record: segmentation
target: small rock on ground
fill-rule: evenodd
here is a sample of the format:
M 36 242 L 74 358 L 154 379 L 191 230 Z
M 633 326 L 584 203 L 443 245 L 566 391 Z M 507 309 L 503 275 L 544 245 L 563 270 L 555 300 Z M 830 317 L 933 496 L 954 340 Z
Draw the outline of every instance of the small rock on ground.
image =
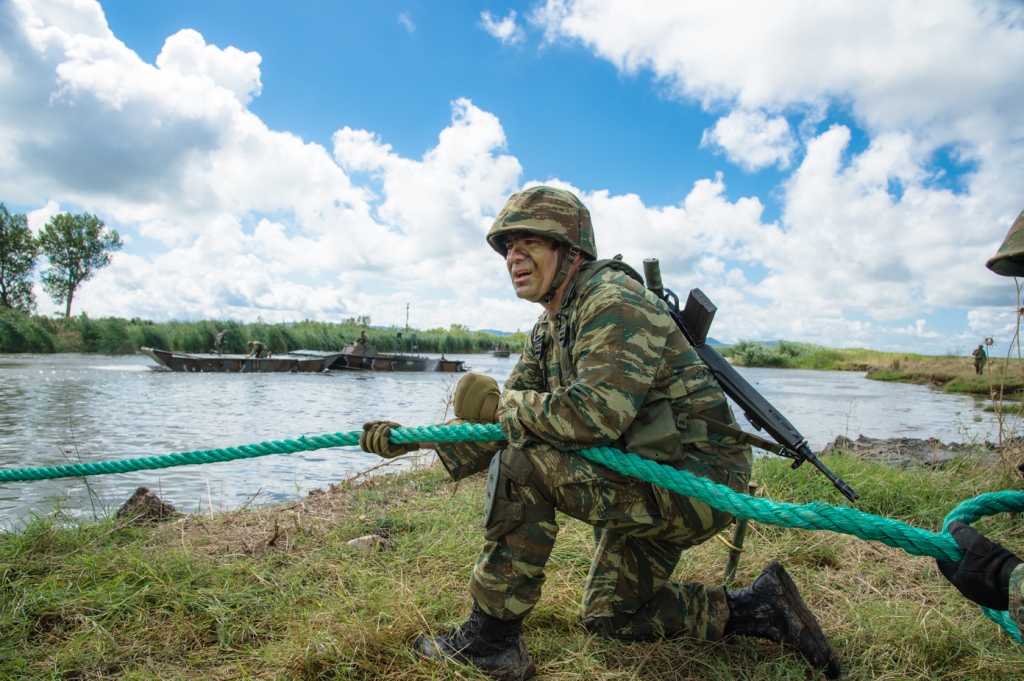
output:
M 392 542 L 385 538 L 379 535 L 371 534 L 354 539 L 347 542 L 348 545 L 368 553 L 378 550 L 383 551 L 389 551 L 394 548 Z

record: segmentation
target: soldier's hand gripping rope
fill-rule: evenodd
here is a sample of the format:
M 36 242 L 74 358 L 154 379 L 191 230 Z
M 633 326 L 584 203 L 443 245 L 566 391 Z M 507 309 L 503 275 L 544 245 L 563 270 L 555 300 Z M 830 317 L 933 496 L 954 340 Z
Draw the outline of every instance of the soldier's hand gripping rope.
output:
M 402 428 L 397 422 L 385 420 L 373 420 L 365 423 L 358 442 L 363 451 L 375 454 L 384 458 L 393 458 L 419 449 L 418 443 L 400 444 L 390 441 L 392 429 Z

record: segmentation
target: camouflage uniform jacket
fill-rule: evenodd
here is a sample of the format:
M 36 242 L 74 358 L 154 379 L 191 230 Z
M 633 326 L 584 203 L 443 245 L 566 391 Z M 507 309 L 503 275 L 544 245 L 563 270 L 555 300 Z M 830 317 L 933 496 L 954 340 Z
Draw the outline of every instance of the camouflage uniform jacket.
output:
M 616 263 L 601 269 L 601 262 L 584 265 L 571 284 L 558 315 L 541 314 L 520 360 L 505 384 L 498 407 L 499 423 L 508 442 L 521 449 L 541 443 L 566 451 L 605 445 L 626 450 L 624 437 L 636 416 L 656 401 L 669 398 L 683 452 L 683 460 L 665 462 L 698 473 L 707 465 L 749 476 L 752 466 L 751 448 L 708 432 L 705 422 L 687 417 L 694 412 L 722 421 L 734 422 L 721 388 L 670 317 L 664 303 Z M 500 445 L 469 447 L 465 444 L 437 446 L 438 453 L 455 480 L 484 468 Z
M 1011 574 L 1009 582 L 1009 613 L 1011 617 L 1017 625 L 1018 630 L 1024 633 L 1024 564 L 1019 564 Z

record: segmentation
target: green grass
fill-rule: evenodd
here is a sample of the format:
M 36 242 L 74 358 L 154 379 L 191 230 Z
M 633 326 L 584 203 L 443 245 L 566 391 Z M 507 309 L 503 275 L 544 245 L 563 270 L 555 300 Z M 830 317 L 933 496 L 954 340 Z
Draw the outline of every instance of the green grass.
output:
M 476 478 L 455 484 L 437 467 L 339 484 L 295 503 L 185 518 L 150 528 L 121 527 L 111 520 L 62 527 L 59 513 L 0 539 L 0 679 L 481 679 L 473 670 L 419 660 L 409 649 L 409 641 L 424 629 L 441 630 L 464 619 L 471 604 L 465 587 L 482 540 L 482 479 Z M 1018 676 L 1022 661 L 1020 648 L 942 580 L 932 560 L 838 534 L 789 530 L 752 523 L 737 580 L 747 585 L 767 560 L 777 559 L 787 566 L 832 642 L 844 666 L 844 679 L 992 679 Z M 559 515 L 562 531 L 548 567 L 544 598 L 525 623 L 526 640 L 544 679 L 805 679 L 810 677 L 804 662 L 768 643 L 741 638 L 710 645 L 692 641 L 627 644 L 592 637 L 578 624 L 579 599 L 593 550 L 591 529 Z M 1009 486 L 1020 488 L 1006 464 L 991 469 L 966 459 L 945 471 L 895 470 L 843 456 L 829 456 L 824 461 L 863 495 L 857 507 L 935 530 L 951 507 L 968 496 Z M 792 471 L 786 461 L 761 459 L 754 473 L 762 494 L 775 500 L 840 502 L 838 493 L 807 467 Z M 713 540 L 684 554 L 676 575 L 684 581 L 720 582 L 726 547 Z M 979 523 L 984 532 L 1018 550 L 1024 546 L 1024 523 L 1002 515 Z M 348 540 L 371 532 L 389 536 L 395 551 L 367 555 L 346 545 Z

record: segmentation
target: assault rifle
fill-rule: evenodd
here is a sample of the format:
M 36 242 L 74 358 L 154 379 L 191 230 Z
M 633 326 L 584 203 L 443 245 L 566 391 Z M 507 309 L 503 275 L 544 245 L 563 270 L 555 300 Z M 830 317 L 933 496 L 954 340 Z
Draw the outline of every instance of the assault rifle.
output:
M 706 344 L 707 335 L 717 308 L 700 289 L 691 289 L 684 308 L 680 311 L 678 297 L 670 290 L 663 287 L 658 259 L 644 259 L 644 274 L 647 288 L 657 295 L 668 307 L 672 318 L 726 393 L 742 410 L 746 418 L 758 431 L 765 430 L 778 445 L 762 440 L 757 446 L 770 445 L 763 448 L 793 460 L 792 468 L 796 468 L 806 461 L 822 472 L 843 495 L 852 502 L 859 498 L 859 494 L 818 460 L 805 439 L 794 426 L 732 367 L 716 349 Z

